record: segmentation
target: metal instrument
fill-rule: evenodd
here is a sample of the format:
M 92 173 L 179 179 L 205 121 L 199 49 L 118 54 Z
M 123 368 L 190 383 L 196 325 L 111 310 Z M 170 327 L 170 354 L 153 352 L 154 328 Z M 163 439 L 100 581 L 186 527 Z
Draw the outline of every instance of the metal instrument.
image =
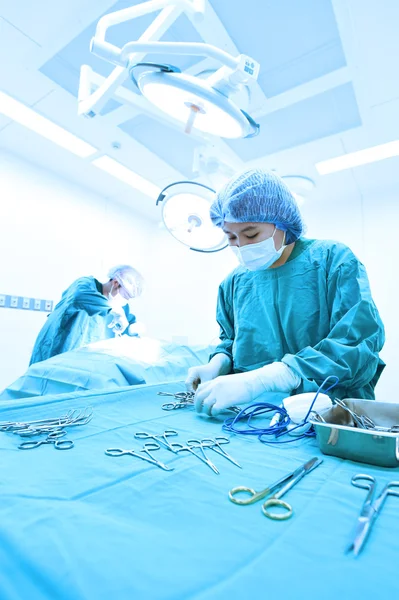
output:
M 229 437 L 218 436 L 213 439 L 209 438 L 202 440 L 202 445 L 207 447 L 228 460 L 238 467 L 242 468 L 240 464 L 229 454 L 221 446 L 230 443 Z
M 133 449 L 129 450 L 118 448 L 112 448 L 105 450 L 105 454 L 109 456 L 116 457 L 126 455 L 130 455 L 155 465 L 160 468 L 166 471 L 174 470 L 174 468 L 167 465 L 157 460 L 152 456 L 151 452 L 161 449 L 159 443 L 145 443 L 141 450 L 137 451 Z
M 377 486 L 376 478 L 366 474 L 357 474 L 351 478 L 352 485 L 359 488 L 367 490 L 368 492 L 360 512 L 354 534 L 353 540 L 347 547 L 346 552 L 352 551 L 356 557 L 364 546 L 372 527 L 381 511 L 385 501 L 389 495 L 395 496 L 399 496 L 399 491 L 392 488 L 399 488 L 399 481 L 392 481 L 386 484 L 376 499 L 374 499 Z
M 22 422 L 0 422 L 0 431 L 11 432 L 23 437 L 55 432 L 59 431 L 66 427 L 85 425 L 92 419 L 93 411 L 91 407 L 88 407 L 84 409 L 73 409 L 60 417 L 56 418 L 41 419 L 37 420 Z
M 174 430 L 167 430 L 162 434 L 155 434 L 155 435 L 145 432 L 140 432 L 133 434 L 136 439 L 152 440 L 156 443 L 175 453 L 177 452 L 171 447 L 175 444 L 170 444 L 167 438 L 177 436 L 178 432 Z
M 291 517 L 293 513 L 292 506 L 280 499 L 306 475 L 322 463 L 322 458 L 314 457 L 294 471 L 286 475 L 270 486 L 259 492 L 247 487 L 241 486 L 233 488 L 229 493 L 229 498 L 233 503 L 241 505 L 249 505 L 270 496 L 262 505 L 262 511 L 265 516 L 274 520 L 285 520 Z M 287 511 L 283 513 L 277 513 L 267 510 L 274 506 L 279 506 Z M 239 493 L 244 493 L 250 496 L 245 499 L 237 497 Z
M 219 472 L 215 465 L 210 460 L 206 455 L 204 451 L 204 447 L 201 441 L 197 440 L 188 440 L 186 447 L 182 444 L 178 443 L 173 443 L 174 450 L 173 451 L 177 453 L 180 452 L 185 451 L 189 452 L 203 462 L 209 467 L 217 474 L 219 474 Z M 200 454 L 194 451 L 196 447 L 200 450 Z
M 162 392 L 158 392 L 158 395 L 163 396 L 173 397 L 178 401 L 174 402 L 169 402 L 162 404 L 161 408 L 168 411 L 177 409 L 181 408 L 185 408 L 189 406 L 193 406 L 194 399 L 195 393 L 193 392 L 180 392 L 174 393 Z
M 47 438 L 43 440 L 22 442 L 17 448 L 25 450 L 28 449 L 33 449 L 46 444 L 53 444 L 56 449 L 61 450 L 66 450 L 70 449 L 74 447 L 74 442 L 70 440 L 59 439 L 64 437 L 68 432 L 61 430 L 59 431 L 54 431 L 48 434 Z

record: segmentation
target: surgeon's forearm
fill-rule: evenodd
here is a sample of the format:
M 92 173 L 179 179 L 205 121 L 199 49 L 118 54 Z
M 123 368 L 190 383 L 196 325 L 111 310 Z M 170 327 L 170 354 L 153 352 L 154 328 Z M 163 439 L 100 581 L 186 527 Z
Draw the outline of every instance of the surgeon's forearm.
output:
M 208 366 L 213 369 L 216 377 L 222 375 L 227 375 L 231 373 L 232 367 L 232 362 L 230 358 L 226 354 L 222 353 L 217 353 L 219 354 L 214 355 L 210 361 L 209 360 Z

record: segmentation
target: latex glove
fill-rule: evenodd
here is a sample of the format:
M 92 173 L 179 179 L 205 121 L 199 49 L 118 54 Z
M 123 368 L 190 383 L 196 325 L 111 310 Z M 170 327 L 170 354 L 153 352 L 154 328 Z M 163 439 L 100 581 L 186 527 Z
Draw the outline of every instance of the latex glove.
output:
M 142 323 L 138 322 L 132 323 L 134 324 L 129 325 L 128 331 L 129 335 L 133 336 L 136 335 L 141 335 L 145 334 L 146 330 L 146 326 Z
M 119 312 L 113 309 L 110 313 L 113 319 L 112 322 L 107 327 L 113 329 L 115 335 L 122 335 L 124 331 L 125 331 L 129 324 L 125 315 L 124 312 Z
M 189 369 L 185 383 L 187 391 L 195 391 L 201 383 L 207 382 L 221 375 L 225 375 L 230 372 L 232 364 L 230 358 L 225 354 L 220 353 L 214 356 L 207 365 L 202 365 L 195 367 Z
M 301 380 L 292 369 L 283 363 L 277 362 L 261 368 L 243 373 L 218 377 L 199 386 L 194 399 L 194 404 L 197 412 L 212 416 L 216 416 L 222 411 L 232 406 L 249 403 L 253 401 L 264 392 L 291 392 L 300 385 Z

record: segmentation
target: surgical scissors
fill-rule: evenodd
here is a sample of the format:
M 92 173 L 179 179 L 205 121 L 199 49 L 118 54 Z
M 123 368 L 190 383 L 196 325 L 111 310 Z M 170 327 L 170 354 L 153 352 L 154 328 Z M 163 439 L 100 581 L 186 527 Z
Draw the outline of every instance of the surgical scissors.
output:
M 21 443 L 18 447 L 20 449 L 33 449 L 45 444 L 53 444 L 56 449 L 61 450 L 66 450 L 70 449 L 74 447 L 74 442 L 70 440 L 65 440 L 59 439 L 63 437 L 68 433 L 65 431 L 61 430 L 49 433 L 46 439 L 42 440 L 34 441 L 34 440 Z
M 286 475 L 270 486 L 258 493 L 254 489 L 242 486 L 233 488 L 229 493 L 229 498 L 233 503 L 241 505 L 250 505 L 269 496 L 271 497 L 262 504 L 262 511 L 265 516 L 274 520 L 285 520 L 291 517 L 293 513 L 293 509 L 291 505 L 279 499 L 285 494 L 301 480 L 304 476 L 323 462 L 319 457 L 314 457 L 294 471 Z M 269 512 L 268 508 L 274 506 L 280 506 L 288 512 L 280 513 Z M 239 492 L 247 493 L 250 497 L 246 499 L 236 497 Z
M 127 450 L 119 448 L 112 448 L 105 450 L 105 455 L 116 457 L 126 455 L 130 455 L 155 465 L 164 470 L 170 471 L 175 469 L 157 460 L 152 456 L 151 452 L 161 449 L 159 443 L 145 443 L 142 449 L 138 451 L 133 450 Z
M 353 550 L 355 557 L 359 554 L 363 547 L 371 530 L 374 523 L 381 511 L 386 498 L 390 495 L 399 496 L 399 492 L 391 488 L 395 487 L 399 487 L 399 481 L 392 481 L 386 484 L 378 496 L 374 501 L 377 485 L 376 479 L 372 476 L 365 474 L 357 474 L 352 477 L 351 481 L 352 485 L 359 488 L 368 490 L 365 500 L 363 504 L 358 518 L 353 540 L 347 547 L 346 552 Z
M 193 406 L 194 392 L 180 392 L 174 393 L 162 392 L 158 392 L 158 395 L 165 396 L 174 397 L 178 402 L 169 402 L 165 403 L 160 407 L 164 410 L 173 410 L 181 408 L 185 408 L 188 406 Z
M 182 444 L 178 443 L 171 444 L 178 449 L 174 450 L 177 453 L 183 451 L 188 451 L 200 460 L 206 464 L 217 474 L 219 474 L 219 472 L 215 465 L 210 460 L 205 454 L 202 442 L 198 440 L 188 440 L 186 447 Z M 194 451 L 194 448 L 199 448 L 201 452 L 202 456 Z
M 174 430 L 167 430 L 162 434 L 157 434 L 153 435 L 149 433 L 145 432 L 139 432 L 133 435 L 137 439 L 152 439 L 155 443 L 159 444 L 168 450 L 176 453 L 176 451 L 172 449 L 173 444 L 170 444 L 167 439 L 168 437 L 177 436 L 178 432 Z
M 225 458 L 240 468 L 242 468 L 240 464 L 220 446 L 230 443 L 230 440 L 226 437 L 222 436 L 218 436 L 213 439 L 209 438 L 210 439 L 203 439 L 202 444 L 204 445 Z

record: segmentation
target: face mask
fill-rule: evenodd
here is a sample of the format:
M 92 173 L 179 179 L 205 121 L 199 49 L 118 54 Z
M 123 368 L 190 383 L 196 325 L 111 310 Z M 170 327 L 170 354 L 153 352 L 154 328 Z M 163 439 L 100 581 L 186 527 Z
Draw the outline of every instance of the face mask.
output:
M 241 265 L 252 271 L 265 270 L 275 263 L 281 256 L 286 246 L 284 245 L 277 251 L 274 244 L 275 228 L 273 236 L 261 242 L 254 244 L 248 244 L 241 247 L 231 246 L 231 248 L 237 257 Z
M 121 308 L 127 304 L 129 302 L 124 298 L 119 294 L 119 293 L 114 296 L 112 296 L 110 292 L 108 295 L 108 299 L 111 306 L 111 307 L 116 309 Z

